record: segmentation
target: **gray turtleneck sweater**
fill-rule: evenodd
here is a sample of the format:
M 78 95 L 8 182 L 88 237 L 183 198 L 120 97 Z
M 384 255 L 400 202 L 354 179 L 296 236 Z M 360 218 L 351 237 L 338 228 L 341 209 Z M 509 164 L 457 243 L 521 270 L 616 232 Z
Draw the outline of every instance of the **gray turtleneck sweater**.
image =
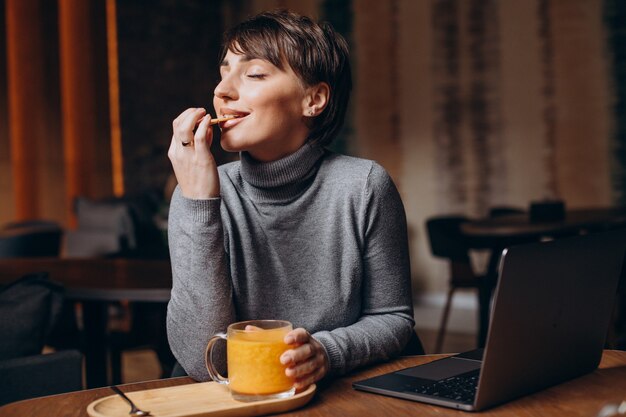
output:
M 173 274 L 173 285 L 167 320 L 168 337 L 174 355 L 189 375 L 198 380 L 209 379 L 204 363 L 204 351 L 209 338 L 232 322 L 255 319 L 278 319 L 291 321 L 295 327 L 304 327 L 325 347 L 331 364 L 331 374 L 339 375 L 366 364 L 387 359 L 400 353 L 410 338 L 414 326 L 411 293 L 409 259 L 405 213 L 397 189 L 384 169 L 375 162 L 341 155 L 307 144 L 291 156 L 269 163 L 258 163 L 244 152 L 239 161 L 219 166 L 221 198 L 202 200 L 185 199 L 176 189 L 172 199 L 169 220 L 169 242 Z

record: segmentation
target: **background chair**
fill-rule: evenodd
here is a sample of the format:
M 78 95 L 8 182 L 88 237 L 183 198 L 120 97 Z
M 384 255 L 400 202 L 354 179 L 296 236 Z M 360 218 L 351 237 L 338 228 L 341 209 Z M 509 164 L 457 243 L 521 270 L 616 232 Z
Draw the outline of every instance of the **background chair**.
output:
M 431 251 L 434 256 L 449 261 L 449 287 L 442 317 L 436 341 L 435 352 L 441 352 L 442 349 L 452 301 L 455 291 L 460 288 L 467 288 L 476 289 L 478 294 L 479 312 L 478 316 L 479 326 L 482 330 L 487 328 L 489 319 L 489 307 L 491 294 L 495 285 L 488 277 L 476 274 L 472 266 L 469 254 L 470 247 L 460 230 L 460 225 L 469 220 L 463 216 L 441 216 L 428 219 L 426 223 Z
M 78 198 L 75 203 L 78 228 L 67 233 L 63 253 L 65 257 L 108 257 L 154 259 L 168 258 L 168 249 L 153 219 L 158 210 L 158 202 L 149 192 L 147 194 L 97 200 Z M 153 349 L 157 355 L 164 376 L 169 376 L 175 360 L 169 346 L 166 334 L 166 319 L 167 303 L 143 302 L 109 303 L 109 312 L 113 325 L 110 330 L 107 344 L 111 369 L 111 383 L 118 384 L 122 382 L 122 351 L 143 348 Z
M 76 350 L 63 351 L 42 355 L 43 348 L 50 333 L 57 323 L 63 301 L 63 287 L 59 284 L 49 280 L 46 273 L 38 273 L 25 276 L 10 284 L 0 288 L 0 347 L 0 405 L 10 402 L 28 398 L 82 389 L 82 355 Z
M 4 360 L 0 360 L 0 405 L 25 399 L 74 391 L 82 390 L 82 354 L 76 350 L 66 350 L 47 354 L 41 354 Z
M 154 219 L 157 215 L 159 208 L 159 200 L 150 193 L 140 195 L 94 200 L 83 197 L 76 198 L 75 209 L 78 225 L 77 229 L 66 232 L 65 245 L 63 252 L 65 257 L 117 257 L 151 259 L 158 258 L 163 259 L 169 256 L 168 250 L 163 233 L 158 227 Z
M 81 257 L 101 257 L 118 256 L 136 248 L 135 224 L 130 209 L 127 204 L 119 201 L 96 201 L 85 198 L 77 198 L 75 202 L 75 209 L 78 226 L 75 230 L 67 231 L 65 239 L 63 253 L 64 257 L 76 258 Z
M 151 349 L 156 353 L 161 369 L 161 378 L 166 378 L 171 375 L 175 362 L 175 358 L 169 346 L 166 330 L 166 324 L 167 304 L 151 302 L 132 302 L 130 306 L 129 322 L 128 330 L 114 329 L 109 333 L 108 344 L 111 369 L 111 384 L 119 384 L 123 382 L 122 352 L 139 349 Z
M 18 221 L 5 224 L 0 230 L 0 258 L 25 257 L 60 257 L 61 245 L 64 232 L 60 224 L 54 221 L 37 219 Z M 49 330 L 47 344 L 57 349 L 65 349 L 79 347 L 78 337 L 79 333 L 74 310 L 74 303 L 67 301 L 63 301 L 60 313 L 55 325 Z M 9 367 L 5 370 L 9 373 Z M 51 360 L 54 358 L 46 358 Z
M 25 257 L 59 257 L 63 230 L 57 223 L 45 221 L 29 221 L 18 223 L 10 223 L 4 226 L 0 231 L 0 258 Z

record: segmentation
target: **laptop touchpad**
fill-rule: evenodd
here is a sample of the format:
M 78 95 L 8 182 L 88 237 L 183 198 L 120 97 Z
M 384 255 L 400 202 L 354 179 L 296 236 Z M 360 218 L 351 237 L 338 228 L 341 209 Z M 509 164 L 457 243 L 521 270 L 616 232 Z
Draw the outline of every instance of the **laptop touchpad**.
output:
M 481 362 L 470 360 L 451 358 L 443 359 L 396 372 L 398 374 L 432 380 L 440 380 L 444 379 L 478 369 L 481 367 Z

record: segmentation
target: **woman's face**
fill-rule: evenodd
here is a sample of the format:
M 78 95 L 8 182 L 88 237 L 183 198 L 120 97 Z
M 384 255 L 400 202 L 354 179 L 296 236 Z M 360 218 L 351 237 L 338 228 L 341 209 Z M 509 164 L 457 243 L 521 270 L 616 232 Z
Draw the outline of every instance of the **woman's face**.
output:
M 247 57 L 246 55 L 234 53 L 229 50 L 220 66 L 221 80 L 214 92 L 214 106 L 218 116 L 237 115 L 239 118 L 221 123 L 221 145 L 225 150 L 234 152 L 248 151 L 252 157 L 260 161 L 272 161 L 288 155 L 299 149 L 306 140 L 310 128 L 306 127 L 307 97 L 307 89 L 288 65 L 282 70 L 265 60 Z

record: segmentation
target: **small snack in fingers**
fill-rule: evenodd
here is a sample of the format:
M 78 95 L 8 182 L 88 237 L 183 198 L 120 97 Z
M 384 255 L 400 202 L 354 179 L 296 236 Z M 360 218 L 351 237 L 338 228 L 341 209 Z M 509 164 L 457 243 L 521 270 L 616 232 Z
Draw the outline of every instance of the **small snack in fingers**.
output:
M 240 116 L 234 115 L 228 115 L 230 116 L 226 116 L 219 118 L 211 119 L 209 123 L 209 125 L 213 125 L 216 124 L 230 120 L 238 118 Z

